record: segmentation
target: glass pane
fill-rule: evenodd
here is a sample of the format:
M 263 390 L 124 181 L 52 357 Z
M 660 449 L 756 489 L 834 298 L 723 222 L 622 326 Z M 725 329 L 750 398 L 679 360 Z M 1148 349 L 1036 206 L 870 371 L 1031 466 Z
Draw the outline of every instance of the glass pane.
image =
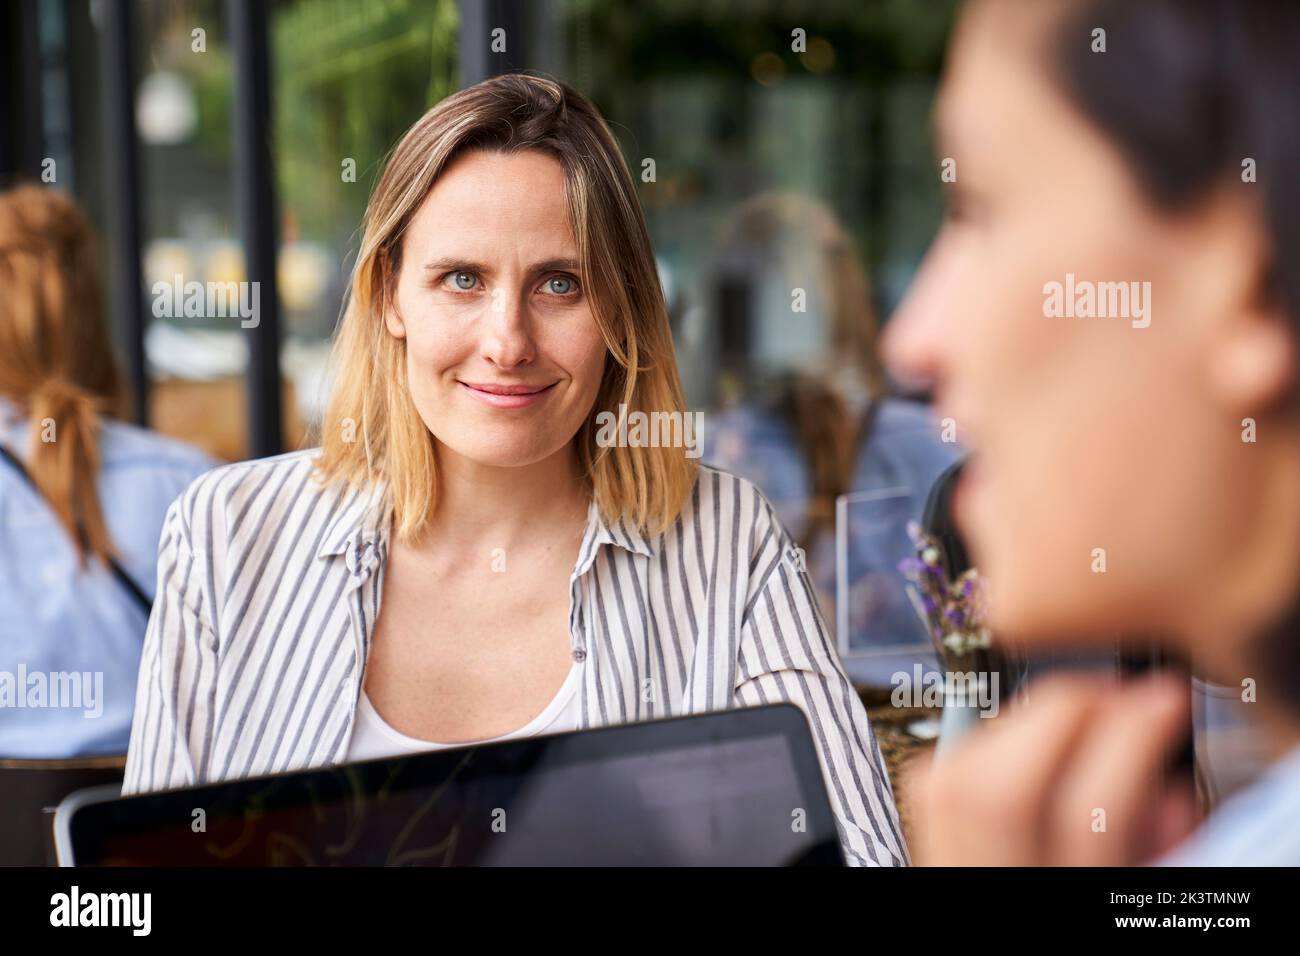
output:
M 146 0 L 136 5 L 142 40 L 139 50 L 136 119 L 141 158 L 143 276 L 150 317 L 144 345 L 151 376 L 150 425 L 228 460 L 247 456 L 245 376 L 248 351 L 238 309 L 239 292 L 247 289 L 244 255 L 232 204 L 232 130 L 233 66 L 221 4 L 215 0 Z M 236 283 L 234 301 L 216 302 L 207 291 L 228 288 Z M 251 294 L 241 296 L 251 306 Z
M 304 430 L 318 424 L 326 394 L 325 369 L 329 338 L 338 316 L 366 202 L 387 153 L 408 127 L 433 104 L 458 88 L 457 28 L 458 14 L 455 0 L 358 4 L 344 0 L 285 0 L 276 5 L 271 22 L 274 90 L 275 155 L 282 229 L 279 269 L 283 337 L 282 370 L 287 383 L 286 418 L 295 422 L 289 447 L 298 447 L 307 437 Z
M 705 411 L 705 460 L 756 481 L 803 549 L 828 623 L 842 622 L 844 650 L 932 660 L 927 633 L 907 600 L 897 564 L 913 554 L 906 521 L 920 518 L 930 484 L 960 452 L 935 434 L 924 405 L 892 399 L 874 348 L 878 322 L 898 301 L 938 224 L 942 202 L 929 139 L 928 117 L 954 4 L 871 2 L 753 4 L 676 2 L 631 5 L 604 0 L 570 0 L 550 6 L 559 74 L 595 100 L 619 137 L 640 189 L 668 298 L 689 404 Z M 887 513 L 868 514 L 868 504 L 836 512 L 842 497 L 900 488 Z M 836 531 L 846 537 L 850 574 L 837 608 Z

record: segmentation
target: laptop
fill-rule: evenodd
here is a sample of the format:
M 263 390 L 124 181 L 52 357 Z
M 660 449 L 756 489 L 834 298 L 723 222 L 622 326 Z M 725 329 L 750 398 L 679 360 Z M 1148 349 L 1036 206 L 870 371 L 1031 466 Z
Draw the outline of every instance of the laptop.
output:
M 63 866 L 531 866 L 535 865 L 736 866 L 842 865 L 844 861 L 818 758 L 803 711 L 786 703 L 554 734 L 124 797 L 107 787 L 73 793 L 58 806 L 54 824 L 57 859 Z

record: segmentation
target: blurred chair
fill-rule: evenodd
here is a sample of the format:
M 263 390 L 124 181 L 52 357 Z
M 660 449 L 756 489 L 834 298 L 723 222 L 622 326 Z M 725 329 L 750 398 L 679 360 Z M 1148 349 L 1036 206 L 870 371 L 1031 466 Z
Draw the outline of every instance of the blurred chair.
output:
M 0 802 L 5 810 L 0 815 L 0 866 L 51 866 L 55 864 L 53 849 L 53 810 L 68 793 L 87 787 L 122 783 L 126 759 L 125 755 L 41 760 L 0 758 Z

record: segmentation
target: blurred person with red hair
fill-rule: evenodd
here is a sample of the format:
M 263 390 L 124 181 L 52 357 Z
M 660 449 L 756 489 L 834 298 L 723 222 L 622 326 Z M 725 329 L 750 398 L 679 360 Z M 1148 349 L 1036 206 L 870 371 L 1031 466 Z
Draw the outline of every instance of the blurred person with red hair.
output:
M 166 508 L 194 477 L 217 464 L 199 450 L 125 423 L 128 403 L 103 316 L 96 246 L 89 224 L 73 202 L 59 193 L 25 184 L 0 194 L 0 631 L 0 757 L 39 758 L 126 753 L 138 666 L 154 588 L 156 556 Z

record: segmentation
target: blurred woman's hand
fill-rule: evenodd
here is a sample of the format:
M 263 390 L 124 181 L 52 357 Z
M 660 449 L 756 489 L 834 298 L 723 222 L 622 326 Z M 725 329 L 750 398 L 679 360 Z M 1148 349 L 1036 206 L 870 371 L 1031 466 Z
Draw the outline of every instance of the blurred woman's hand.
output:
M 1189 707 L 1187 682 L 1162 675 L 1117 685 L 1090 678 L 1071 676 L 1046 678 L 1031 690 L 1030 701 L 1000 718 L 981 722 L 956 748 L 917 773 L 915 863 L 922 865 L 1134 865 L 1148 862 L 1182 840 L 1196 824 L 1195 802 L 1189 781 L 1171 781 L 1163 769 L 1183 738 Z

